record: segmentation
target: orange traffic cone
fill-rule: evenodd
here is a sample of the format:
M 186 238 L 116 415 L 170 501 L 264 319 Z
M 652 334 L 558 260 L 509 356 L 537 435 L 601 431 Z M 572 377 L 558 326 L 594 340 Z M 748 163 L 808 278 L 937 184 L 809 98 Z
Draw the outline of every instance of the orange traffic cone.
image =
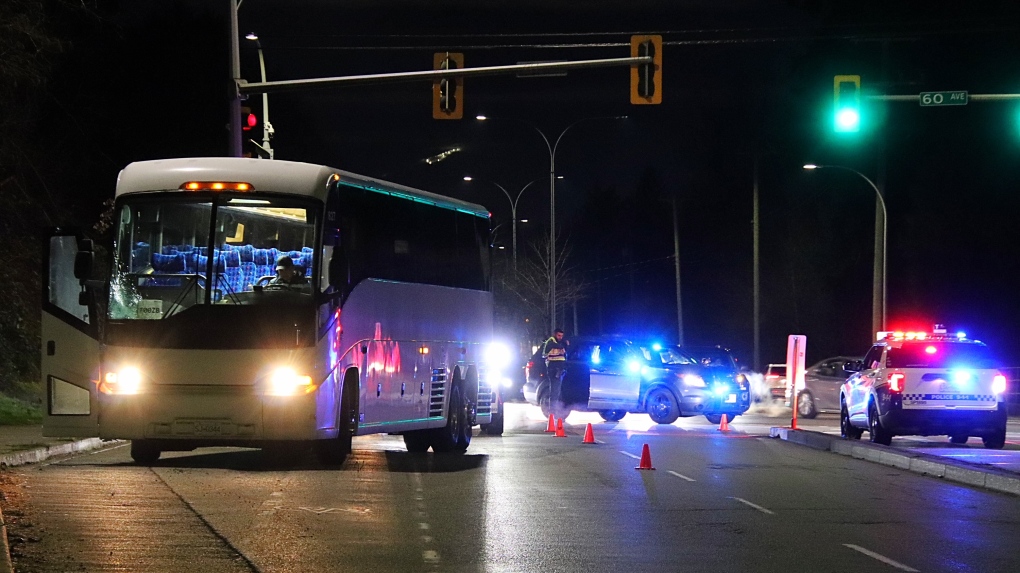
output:
M 562 417 L 561 419 L 557 419 L 556 430 L 554 436 L 557 437 L 567 437 L 564 430 Z
M 650 451 L 648 444 L 643 444 L 642 454 L 640 460 L 639 466 L 634 469 L 640 470 L 652 470 L 656 469 L 652 465 Z
M 592 423 L 588 423 L 586 429 L 583 440 L 583 444 L 595 444 L 596 442 L 594 438 Z
M 549 414 L 548 425 L 546 431 L 546 433 L 553 433 L 556 431 L 554 419 L 554 415 L 551 413 Z
M 730 431 L 727 414 L 722 414 L 719 429 L 721 431 Z

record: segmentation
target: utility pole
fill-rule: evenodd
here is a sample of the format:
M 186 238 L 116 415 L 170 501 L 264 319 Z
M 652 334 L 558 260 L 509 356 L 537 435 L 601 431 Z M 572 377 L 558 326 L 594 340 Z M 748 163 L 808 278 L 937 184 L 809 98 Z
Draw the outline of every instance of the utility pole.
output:
M 753 364 L 752 368 L 758 369 L 762 366 L 760 359 L 760 259 L 759 236 L 760 231 L 759 208 L 759 185 L 758 158 L 755 154 L 753 166 L 753 216 L 752 223 L 753 245 Z
M 683 347 L 684 341 L 682 309 L 681 284 L 679 241 L 678 208 L 675 193 L 672 199 L 672 207 L 674 238 L 674 255 L 677 313 L 678 329 L 678 344 Z

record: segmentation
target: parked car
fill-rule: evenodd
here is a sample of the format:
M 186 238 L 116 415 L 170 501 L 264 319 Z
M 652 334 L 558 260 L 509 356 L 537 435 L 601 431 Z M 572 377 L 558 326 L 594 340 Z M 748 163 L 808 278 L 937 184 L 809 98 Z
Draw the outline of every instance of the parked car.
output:
M 670 424 L 680 417 L 703 415 L 712 423 L 719 423 L 724 413 L 731 419 L 745 412 L 750 404 L 749 390 L 746 378 L 738 373 L 735 362 L 726 350 L 718 347 L 692 348 L 640 343 L 618 337 L 572 340 L 567 352 L 566 371 L 561 392 L 563 405 L 561 411 L 554 411 L 540 351 L 535 354 L 529 364 L 524 393 L 526 400 L 541 407 L 544 415 L 564 416 L 572 410 L 596 411 L 607 421 L 618 421 L 628 413 L 648 413 L 656 423 Z
M 805 374 L 803 387 L 799 389 L 797 404 L 798 415 L 805 418 L 815 418 L 819 412 L 839 412 L 840 406 L 839 399 L 840 387 L 852 373 L 844 369 L 848 363 L 860 361 L 863 357 L 845 356 L 837 356 L 824 359 L 807 368 Z M 787 391 L 787 402 L 789 402 L 789 391 Z
M 764 384 L 768 395 L 761 398 L 768 398 L 772 400 L 786 401 L 788 393 L 787 370 L 786 363 L 782 364 L 769 364 L 764 375 Z

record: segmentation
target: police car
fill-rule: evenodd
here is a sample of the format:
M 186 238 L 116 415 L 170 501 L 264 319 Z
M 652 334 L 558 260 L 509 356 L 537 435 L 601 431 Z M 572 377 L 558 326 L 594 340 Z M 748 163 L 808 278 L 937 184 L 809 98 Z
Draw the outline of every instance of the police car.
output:
M 970 436 L 981 437 L 986 448 L 1001 449 L 1005 444 L 1007 413 L 1005 401 L 1006 379 L 996 368 L 996 362 L 988 347 L 979 341 L 968 339 L 964 333 L 947 334 L 944 328 L 936 328 L 931 332 L 879 332 L 875 343 L 862 360 L 848 363 L 845 368 L 852 373 L 840 390 L 840 428 L 844 439 L 859 439 L 866 429 L 872 442 L 889 445 L 894 435 L 948 435 L 952 443 L 963 444 Z

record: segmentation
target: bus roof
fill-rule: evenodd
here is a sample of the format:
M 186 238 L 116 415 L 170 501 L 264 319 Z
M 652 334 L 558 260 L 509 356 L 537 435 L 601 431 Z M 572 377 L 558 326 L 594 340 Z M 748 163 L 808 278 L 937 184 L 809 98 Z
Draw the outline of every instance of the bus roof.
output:
M 134 193 L 179 190 L 182 184 L 193 181 L 249 182 L 256 191 L 269 191 L 308 196 L 325 200 L 326 183 L 335 173 L 343 184 L 452 209 L 485 218 L 489 217 L 488 209 L 480 205 L 326 166 L 291 161 L 220 157 L 166 159 L 135 162 L 127 165 L 119 174 L 115 196 Z

